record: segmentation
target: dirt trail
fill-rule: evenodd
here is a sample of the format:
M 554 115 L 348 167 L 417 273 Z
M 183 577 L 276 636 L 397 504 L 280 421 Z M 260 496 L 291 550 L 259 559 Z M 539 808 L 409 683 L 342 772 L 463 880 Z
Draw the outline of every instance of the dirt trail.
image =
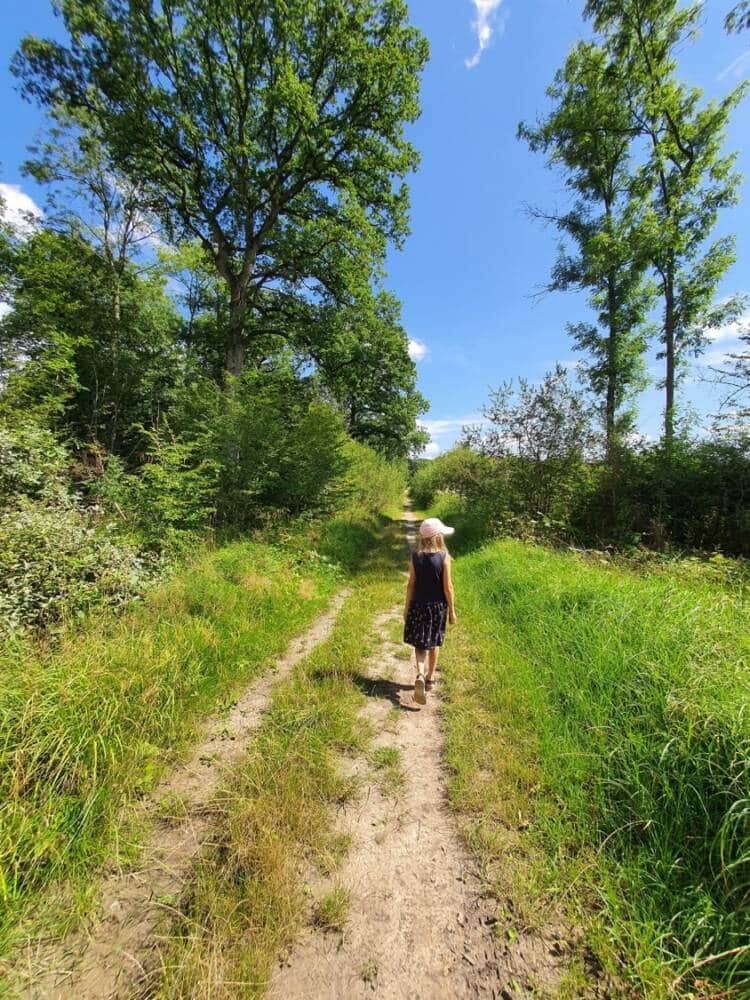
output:
M 190 758 L 163 779 L 144 807 L 146 819 L 154 824 L 143 851 L 140 869 L 111 875 L 101 886 L 99 916 L 86 931 L 71 936 L 64 942 L 38 945 L 24 956 L 24 971 L 18 973 L 17 995 L 38 1000 L 73 998 L 81 1000 L 132 996 L 131 983 L 143 971 L 157 923 L 165 908 L 165 900 L 175 900 L 186 883 L 192 861 L 208 837 L 211 826 L 210 802 L 225 771 L 245 753 L 269 703 L 273 688 L 290 674 L 291 669 L 329 636 L 339 611 L 350 592 L 346 589 L 338 593 L 329 607 L 304 634 L 293 641 L 274 669 L 247 687 L 228 715 L 222 713 L 210 720 Z M 158 803 L 174 802 L 172 818 L 159 818 Z
M 403 659 L 403 646 L 390 637 L 394 622 L 402 620 L 400 605 L 379 617 L 375 625 L 382 642 L 370 670 L 370 698 L 363 715 L 381 732 L 376 744 L 399 748 L 406 777 L 403 787 L 389 798 L 378 788 L 377 773 L 367 768 L 361 775 L 363 794 L 341 811 L 340 826 L 352 839 L 352 849 L 341 871 L 328 883 L 315 887 L 318 897 L 338 884 L 351 890 L 352 902 L 342 933 L 309 929 L 276 971 L 269 990 L 271 1000 L 353 1000 L 374 995 L 395 1000 L 456 1000 L 467 997 L 512 998 L 554 996 L 560 974 L 554 942 L 523 936 L 510 947 L 495 934 L 496 903 L 488 896 L 455 826 L 446 798 L 446 775 L 441 761 L 440 694 L 428 694 L 428 705 L 420 709 L 413 701 L 414 672 L 411 662 Z M 389 724 L 396 706 L 399 716 L 395 731 Z

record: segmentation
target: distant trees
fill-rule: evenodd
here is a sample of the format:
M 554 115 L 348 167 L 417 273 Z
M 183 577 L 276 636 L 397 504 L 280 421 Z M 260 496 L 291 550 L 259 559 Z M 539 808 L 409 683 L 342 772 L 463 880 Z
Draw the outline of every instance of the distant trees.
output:
M 735 169 L 735 155 L 722 153 L 728 119 L 746 90 L 740 86 L 722 100 L 701 104 L 701 92 L 676 79 L 676 52 L 695 32 L 701 4 L 679 7 L 676 0 L 589 0 L 585 9 L 602 39 L 600 44 L 582 43 L 574 48 L 549 91 L 555 105 L 549 116 L 535 128 L 521 125 L 520 134 L 562 168 L 578 198 L 571 211 L 553 220 L 577 253 L 564 249 L 554 270 L 550 288 L 589 288 L 599 327 L 584 323 L 571 330 L 577 343 L 593 357 L 586 370 L 592 388 L 603 401 L 609 456 L 612 460 L 618 429 L 623 435 L 632 421 L 622 404 L 639 384 L 652 292 L 644 277 L 648 269 L 661 303 L 659 339 L 662 343 L 664 402 L 663 440 L 668 454 L 674 440 L 677 414 L 677 388 L 688 357 L 704 349 L 707 329 L 737 315 L 738 300 L 714 304 L 719 283 L 734 260 L 734 238 L 728 236 L 709 242 L 721 209 L 735 203 L 740 178 Z
M 706 342 L 705 328 L 724 322 L 734 308 L 733 302 L 715 309 L 714 298 L 719 283 L 735 258 L 734 237 L 722 237 L 706 247 L 721 209 L 736 202 L 740 178 L 734 167 L 736 155 L 722 153 L 729 116 L 747 89 L 740 86 L 722 100 L 701 105 L 701 91 L 679 81 L 676 76 L 676 53 L 694 34 L 703 4 L 696 3 L 681 8 L 676 0 L 589 0 L 585 11 L 603 35 L 610 57 L 617 62 L 627 83 L 626 95 L 634 136 L 645 143 L 646 159 L 638 174 L 648 201 L 643 223 L 644 248 L 656 280 L 662 303 L 661 339 L 665 364 L 664 443 L 669 450 L 675 436 L 676 388 L 688 354 L 700 352 Z
M 561 165 L 576 199 L 570 211 L 551 219 L 568 242 L 561 247 L 549 287 L 552 291 L 578 288 L 588 292 L 598 323 L 579 323 L 570 329 L 577 346 L 591 359 L 583 365 L 587 380 L 601 403 L 608 460 L 613 463 L 622 441 L 633 426 L 634 414 L 630 401 L 634 392 L 643 386 L 643 357 L 646 347 L 646 316 L 653 294 L 645 279 L 647 266 L 641 229 L 644 209 L 642 191 L 634 174 L 632 143 L 635 129 L 627 103 L 627 84 L 623 71 L 600 45 L 582 42 L 575 46 L 547 92 L 554 104 L 551 113 L 534 127 L 521 124 L 518 135 L 526 139 L 532 149 L 547 152 L 552 163 Z

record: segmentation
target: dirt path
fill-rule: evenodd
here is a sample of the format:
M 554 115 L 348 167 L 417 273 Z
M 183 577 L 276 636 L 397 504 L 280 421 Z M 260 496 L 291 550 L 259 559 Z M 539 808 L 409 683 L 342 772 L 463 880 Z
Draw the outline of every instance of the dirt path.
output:
M 269 993 L 272 1000 L 353 1000 L 374 995 L 395 1000 L 456 1000 L 467 997 L 515 998 L 552 995 L 560 973 L 548 942 L 530 938 L 507 944 L 495 932 L 495 902 L 485 893 L 473 863 L 457 831 L 446 797 L 446 776 L 441 760 L 440 695 L 428 694 L 428 705 L 420 709 L 413 701 L 413 666 L 403 658 L 403 645 L 394 638 L 402 609 L 397 605 L 374 623 L 382 644 L 370 670 L 371 683 L 365 717 L 379 732 L 376 745 L 399 748 L 405 775 L 400 791 L 380 790 L 376 770 L 362 769 L 362 795 L 341 810 L 340 827 L 351 836 L 353 847 L 341 871 L 328 883 L 314 887 L 318 898 L 337 884 L 349 889 L 353 899 L 341 933 L 310 928 L 275 973 Z M 393 726 L 394 706 L 399 716 Z M 444 654 L 450 657 L 450 641 Z
M 293 641 L 276 667 L 246 689 L 228 715 L 222 714 L 210 720 L 189 760 L 174 770 L 156 788 L 143 811 L 153 830 L 145 842 L 140 869 L 112 875 L 102 885 L 100 914 L 86 932 L 73 935 L 61 943 L 39 945 L 24 956 L 24 971 L 18 974 L 17 995 L 38 1000 L 44 998 L 86 1000 L 131 996 L 130 983 L 141 973 L 151 945 L 154 929 L 169 900 L 175 900 L 184 886 L 192 862 L 212 828 L 209 804 L 225 771 L 245 753 L 271 697 L 272 689 L 289 675 L 295 665 L 328 637 L 349 590 L 342 590 L 333 600 L 329 608 L 302 636 Z M 171 816 L 164 817 L 162 803 L 171 803 Z

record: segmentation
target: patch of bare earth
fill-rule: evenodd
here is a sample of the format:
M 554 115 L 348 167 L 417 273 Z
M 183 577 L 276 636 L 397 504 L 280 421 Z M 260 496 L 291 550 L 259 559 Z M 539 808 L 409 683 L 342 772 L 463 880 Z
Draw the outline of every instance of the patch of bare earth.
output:
M 496 927 L 497 904 L 486 889 L 459 834 L 447 800 L 445 771 L 442 762 L 439 694 L 430 693 L 425 708 L 413 703 L 413 665 L 397 654 L 404 648 L 388 637 L 402 610 L 396 607 L 375 621 L 382 644 L 363 687 L 370 696 L 364 715 L 379 732 L 376 746 L 399 748 L 405 776 L 401 788 L 391 789 L 380 781 L 377 769 L 367 768 L 360 775 L 363 793 L 341 809 L 341 831 L 351 836 L 352 848 L 341 870 L 328 883 L 315 886 L 314 894 L 321 899 L 332 886 L 343 885 L 352 893 L 349 909 L 340 931 L 324 931 L 315 925 L 315 899 L 311 903 L 311 926 L 275 971 L 269 991 L 272 1000 L 381 997 L 395 1000 L 479 998 L 515 998 L 554 996 L 567 960 L 559 935 L 528 934 L 510 941 L 500 939 Z
M 218 715 L 207 723 L 203 737 L 187 761 L 167 775 L 144 804 L 144 817 L 151 825 L 138 870 L 113 873 L 101 883 L 99 913 L 85 930 L 70 935 L 63 941 L 31 944 L 15 972 L 16 995 L 40 1000 L 72 998 L 79 1000 L 133 996 L 133 985 L 148 964 L 156 927 L 169 901 L 178 898 L 190 874 L 191 864 L 211 833 L 212 818 L 209 806 L 224 773 L 245 753 L 270 699 L 274 686 L 284 680 L 301 660 L 328 637 L 349 591 L 344 589 L 333 600 L 329 608 L 304 634 L 293 641 L 274 669 L 247 687 L 228 714 Z M 169 803 L 172 816 L 164 816 L 163 803 Z

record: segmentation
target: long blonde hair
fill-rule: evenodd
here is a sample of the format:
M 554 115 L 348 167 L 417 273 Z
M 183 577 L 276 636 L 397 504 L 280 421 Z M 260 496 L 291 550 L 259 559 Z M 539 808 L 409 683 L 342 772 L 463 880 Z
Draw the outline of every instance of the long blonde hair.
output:
M 425 538 L 420 535 L 418 538 L 418 553 L 424 553 L 445 552 L 448 556 L 448 552 L 443 535 L 438 533 L 429 537 Z

